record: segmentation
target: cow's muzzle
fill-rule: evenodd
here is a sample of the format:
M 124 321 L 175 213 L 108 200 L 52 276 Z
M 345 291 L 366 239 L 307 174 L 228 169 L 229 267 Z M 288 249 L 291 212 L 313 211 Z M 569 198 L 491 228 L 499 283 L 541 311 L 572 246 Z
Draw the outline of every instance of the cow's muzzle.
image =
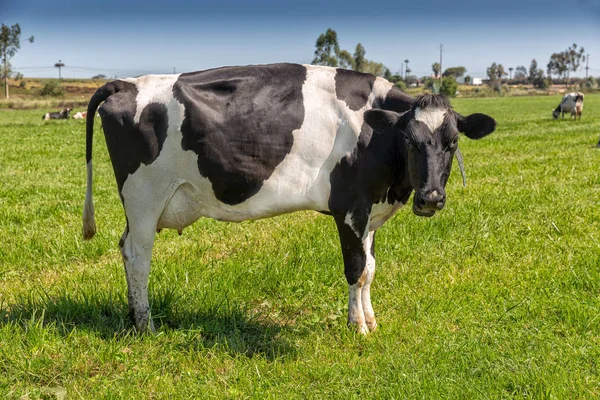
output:
M 433 190 L 422 194 L 416 193 L 413 202 L 413 211 L 416 215 L 421 216 L 429 217 L 434 215 L 436 211 L 443 209 L 445 202 L 445 194 L 443 191 Z

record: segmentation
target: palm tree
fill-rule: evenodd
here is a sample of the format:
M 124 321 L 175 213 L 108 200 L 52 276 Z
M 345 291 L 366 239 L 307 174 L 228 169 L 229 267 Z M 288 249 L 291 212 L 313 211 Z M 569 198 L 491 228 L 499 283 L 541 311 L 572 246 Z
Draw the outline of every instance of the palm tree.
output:
M 441 71 L 441 65 L 437 62 L 436 62 L 432 64 L 432 69 L 435 78 L 439 78 L 438 77 Z
M 407 59 L 405 59 L 404 62 L 406 64 L 405 73 L 405 80 L 408 72 L 408 66 L 409 60 Z

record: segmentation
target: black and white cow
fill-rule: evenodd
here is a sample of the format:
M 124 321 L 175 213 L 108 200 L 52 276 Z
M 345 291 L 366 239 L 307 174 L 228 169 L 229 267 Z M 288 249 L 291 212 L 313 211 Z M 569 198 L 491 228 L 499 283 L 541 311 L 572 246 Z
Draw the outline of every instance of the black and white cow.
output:
M 571 113 L 571 117 L 574 119 L 578 119 L 580 120 L 583 108 L 584 94 L 580 92 L 572 92 L 564 95 L 560 103 L 557 107 L 553 112 L 553 118 L 556 119 L 561 115 L 564 120 L 564 113 Z
M 413 212 L 420 216 L 430 216 L 443 208 L 446 200 L 445 188 L 460 132 L 473 139 L 481 138 L 495 130 L 495 121 L 487 115 L 475 114 L 465 117 L 454 111 L 445 97 L 437 95 L 423 95 L 415 100 L 384 79 L 348 70 L 309 65 L 275 64 L 257 66 L 229 67 L 184 74 L 146 76 L 107 83 L 96 92 L 88 105 L 88 114 L 93 116 L 99 106 L 106 141 L 128 223 L 119 244 L 125 265 L 131 319 L 138 330 L 153 329 L 148 298 L 148 282 L 152 249 L 156 232 L 162 228 L 183 229 L 201 217 L 234 222 L 268 217 L 300 210 L 315 210 L 332 215 L 338 228 L 349 291 L 349 323 L 355 325 L 361 333 L 367 333 L 377 326 L 370 298 L 370 286 L 375 273 L 374 232 L 414 195 Z M 84 239 L 92 238 L 96 231 L 92 198 L 92 141 L 94 118 L 87 120 L 86 144 L 87 187 L 83 218 Z
M 70 114 L 71 110 L 70 108 L 64 108 L 64 109 L 58 112 L 52 112 L 44 114 L 42 118 L 43 120 L 58 119 L 68 119 Z

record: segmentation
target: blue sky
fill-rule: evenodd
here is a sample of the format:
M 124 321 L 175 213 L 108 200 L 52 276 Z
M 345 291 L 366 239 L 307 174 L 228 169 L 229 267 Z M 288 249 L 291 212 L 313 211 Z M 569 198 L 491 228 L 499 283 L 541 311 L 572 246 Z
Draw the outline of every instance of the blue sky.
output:
M 411 2 L 381 0 L 375 1 L 304 0 L 295 2 L 270 0 L 250 1 L 235 0 L 203 1 L 164 0 L 158 1 L 0 0 L 0 21 L 8 26 L 18 22 L 22 29 L 22 48 L 11 61 L 16 70 L 29 77 L 55 77 L 59 72 L 52 66 L 60 59 L 65 65 L 63 77 L 90 77 L 95 74 L 123 77 L 151 73 L 168 73 L 201 70 L 226 65 L 241 65 L 280 62 L 311 63 L 316 38 L 328 28 L 336 29 L 341 47 L 352 52 L 359 41 L 366 49 L 368 59 L 381 62 L 393 72 L 399 71 L 403 60 L 410 59 L 409 66 L 417 76 L 430 75 L 432 63 L 439 60 L 439 44 L 444 44 L 443 67 L 463 65 L 471 76 L 484 77 L 486 68 L 493 62 L 501 63 L 506 67 L 528 66 L 534 57 L 544 69 L 552 52 L 563 51 L 574 42 L 585 48 L 590 57 L 590 75 L 600 76 L 600 0 L 506 0 L 502 2 L 487 2 L 466 0 L 444 1 L 435 0 Z M 23 39 L 32 35 L 36 36 L 33 45 Z M 583 69 L 576 75 L 585 76 Z

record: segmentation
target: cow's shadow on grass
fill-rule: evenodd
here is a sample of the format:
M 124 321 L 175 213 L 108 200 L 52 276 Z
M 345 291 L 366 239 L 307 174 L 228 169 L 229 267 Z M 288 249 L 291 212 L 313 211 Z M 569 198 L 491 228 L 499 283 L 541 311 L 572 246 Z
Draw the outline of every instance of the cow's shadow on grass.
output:
M 250 357 L 260 355 L 271 361 L 285 356 L 294 358 L 297 354 L 296 348 L 287 342 L 284 337 L 286 332 L 296 335 L 303 335 L 302 330 L 247 312 L 240 308 L 230 307 L 213 307 L 196 312 L 178 309 L 177 301 L 168 294 L 159 294 L 151 299 L 153 316 L 157 335 L 173 335 L 175 342 L 188 349 L 216 349 L 233 355 Z M 11 324 L 23 326 L 26 330 L 35 329 L 47 329 L 65 337 L 71 335 L 75 331 L 89 331 L 106 340 L 131 340 L 131 336 L 139 336 L 141 341 L 142 334 L 135 332 L 129 320 L 127 301 L 116 295 L 94 293 L 90 295 L 80 293 L 76 295 L 62 294 L 57 296 L 44 294 L 29 294 L 16 299 L 13 304 L 0 303 L 0 326 Z

